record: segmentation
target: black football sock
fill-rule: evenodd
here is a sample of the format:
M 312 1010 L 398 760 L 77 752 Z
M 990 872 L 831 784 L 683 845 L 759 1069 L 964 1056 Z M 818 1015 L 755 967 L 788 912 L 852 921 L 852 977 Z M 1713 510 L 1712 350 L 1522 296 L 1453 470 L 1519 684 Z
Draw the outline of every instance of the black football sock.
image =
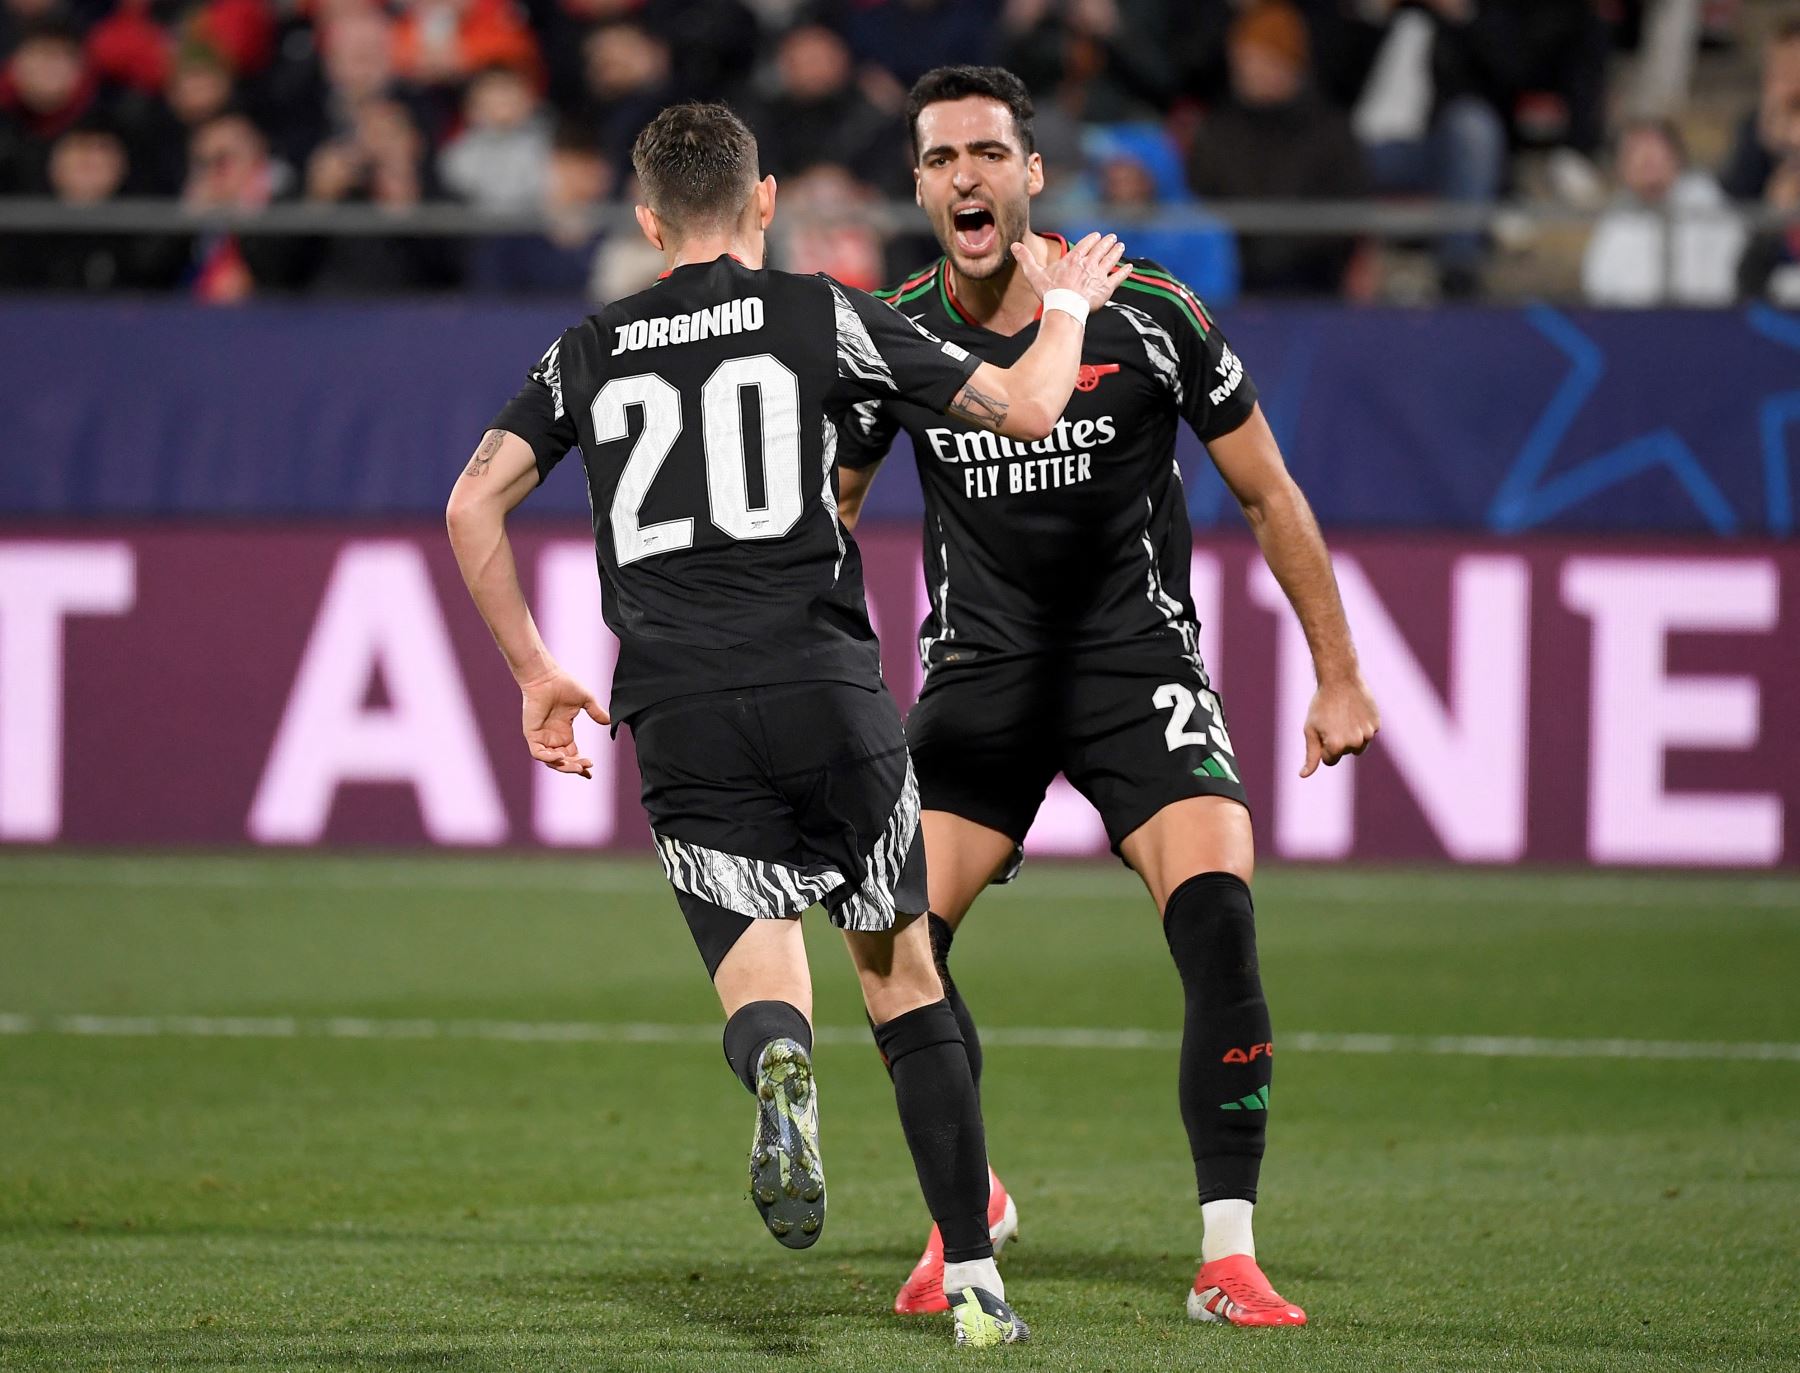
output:
M 928 927 L 935 963 L 949 1004 L 962 1034 L 972 1076 L 979 1095 L 983 1065 L 983 1055 L 977 1030 L 970 1013 L 949 971 L 948 958 L 956 931 L 941 916 L 927 912 Z M 871 1030 L 875 1030 L 874 1022 L 864 1013 Z
M 1186 1008 L 1179 1074 L 1180 1105 L 1194 1161 L 1200 1203 L 1233 1198 L 1254 1202 L 1266 1135 L 1273 1050 L 1270 1018 L 1259 976 L 1251 892 L 1242 879 L 1225 872 L 1209 872 L 1187 879 L 1172 893 L 1164 912 L 1164 933 L 1184 987 Z
M 993 1256 L 987 1221 L 989 1190 L 984 1129 L 978 1099 L 956 1018 L 945 1000 L 907 1012 L 874 1028 L 876 1040 L 892 1074 L 901 1123 L 927 1206 L 942 1235 L 946 1262 L 965 1262 Z
M 954 928 L 938 914 L 927 913 L 928 927 L 934 958 L 947 1000 L 962 1035 L 972 1077 L 979 1096 L 983 1067 L 983 1056 L 979 1037 L 975 1024 L 964 1000 L 950 973 L 948 961 L 955 934 Z
M 795 1040 L 810 1054 L 813 1044 L 812 1029 L 805 1016 L 793 1004 L 777 1000 L 765 1000 L 746 1003 L 728 1019 L 723 1036 L 723 1047 L 728 1062 L 744 1086 L 754 1094 L 756 1070 L 764 1048 L 773 1040 L 784 1038 Z

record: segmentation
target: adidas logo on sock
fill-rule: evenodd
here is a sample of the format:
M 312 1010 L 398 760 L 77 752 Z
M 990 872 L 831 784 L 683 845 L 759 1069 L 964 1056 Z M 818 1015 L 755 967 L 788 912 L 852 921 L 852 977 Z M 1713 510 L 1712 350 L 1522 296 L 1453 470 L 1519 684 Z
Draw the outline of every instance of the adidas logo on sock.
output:
M 1242 1097 L 1237 1100 L 1222 1103 L 1220 1109 L 1229 1111 L 1244 1110 L 1268 1110 L 1270 1087 L 1265 1084 L 1254 1093 Z

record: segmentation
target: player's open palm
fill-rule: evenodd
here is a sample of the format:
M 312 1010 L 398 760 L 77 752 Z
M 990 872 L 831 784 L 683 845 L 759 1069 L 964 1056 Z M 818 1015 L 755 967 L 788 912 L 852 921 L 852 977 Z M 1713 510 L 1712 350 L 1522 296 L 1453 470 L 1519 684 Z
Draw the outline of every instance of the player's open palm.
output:
M 1342 757 L 1352 754 L 1360 755 L 1378 732 L 1380 725 L 1379 711 L 1366 683 L 1358 673 L 1351 679 L 1321 684 L 1315 693 L 1305 722 L 1306 760 L 1300 774 L 1302 778 L 1310 776 L 1322 762 L 1328 766 L 1335 765 Z
M 1040 264 L 1023 244 L 1013 243 L 1012 252 L 1028 282 L 1041 298 L 1054 289 L 1074 290 L 1084 297 L 1090 310 L 1098 310 L 1110 300 L 1117 286 L 1132 270 L 1129 264 L 1120 265 L 1126 246 L 1113 234 L 1102 236 L 1096 232 L 1087 235 L 1049 265 Z
M 559 667 L 545 676 L 521 685 L 523 733 L 533 758 L 558 771 L 591 778 L 592 760 L 580 754 L 574 739 L 574 719 L 584 712 L 599 724 L 610 724 L 610 717 L 586 688 Z

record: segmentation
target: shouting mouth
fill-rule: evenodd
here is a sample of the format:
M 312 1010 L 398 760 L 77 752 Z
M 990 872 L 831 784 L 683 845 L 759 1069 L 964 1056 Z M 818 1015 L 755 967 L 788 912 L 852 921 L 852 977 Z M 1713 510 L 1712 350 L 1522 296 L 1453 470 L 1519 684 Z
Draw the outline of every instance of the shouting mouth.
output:
M 994 249 L 998 236 L 997 223 L 993 212 L 986 206 L 976 202 L 967 202 L 953 209 L 953 238 L 958 251 L 970 258 L 983 258 Z

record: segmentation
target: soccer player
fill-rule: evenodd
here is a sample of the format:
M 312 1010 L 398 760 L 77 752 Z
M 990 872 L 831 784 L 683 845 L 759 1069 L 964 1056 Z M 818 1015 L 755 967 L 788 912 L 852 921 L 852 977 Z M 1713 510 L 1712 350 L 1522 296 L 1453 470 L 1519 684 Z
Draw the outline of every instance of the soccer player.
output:
M 858 404 L 839 444 L 841 515 L 853 526 L 870 481 L 898 429 L 910 434 L 926 499 L 924 557 L 931 608 L 919 633 L 926 683 L 906 726 L 919 780 L 929 866 L 930 928 L 942 980 L 980 1084 L 980 1041 L 947 967 L 954 933 L 984 885 L 1009 877 L 1047 786 L 1060 770 L 1100 812 L 1113 848 L 1141 877 L 1157 907 L 1186 998 L 1178 1090 L 1203 1212 L 1202 1262 L 1187 1300 L 1190 1317 L 1246 1325 L 1304 1324 L 1304 1311 L 1277 1295 L 1257 1263 L 1252 1224 L 1269 1104 L 1274 1039 L 1259 977 L 1251 895 L 1253 828 L 1224 716 L 1198 653 L 1198 625 L 1188 587 L 1191 533 L 1173 450 L 1178 419 L 1191 425 L 1245 511 L 1267 561 L 1297 613 L 1312 651 L 1319 686 L 1306 720 L 1306 775 L 1366 746 L 1378 728 L 1377 709 L 1361 676 L 1326 548 L 1303 496 L 1287 472 L 1248 376 L 1199 299 L 1153 262 L 1127 260 L 1132 273 L 1087 327 L 1078 391 L 1047 439 L 1019 443 L 896 396 Z M 924 75 L 908 100 L 917 192 L 945 255 L 883 296 L 937 334 L 998 365 L 1020 357 L 1046 326 L 1030 282 L 1070 250 L 1063 238 L 1029 231 L 1030 201 L 1045 184 L 1025 86 L 1001 68 L 942 67 Z M 943 1309 L 942 1235 L 936 1231 L 894 1304 L 901 1313 Z M 1017 1227 L 1017 1209 L 995 1177 L 990 1196 L 990 1235 L 1002 1244 Z
M 560 772 L 591 775 L 572 734 L 576 714 L 631 727 L 658 852 L 724 1009 L 726 1060 L 759 1104 L 749 1168 L 753 1200 L 775 1238 L 796 1249 L 815 1241 L 826 1214 L 810 1028 L 811 984 L 797 917 L 819 902 L 844 933 L 884 1055 L 925 1200 L 942 1234 L 958 1344 L 1012 1343 L 1027 1331 L 1005 1302 L 988 1231 L 986 1150 L 977 1094 L 958 1025 L 939 985 L 924 921 L 926 890 L 916 787 L 897 710 L 882 685 L 856 548 L 838 521 L 835 500 L 835 421 L 850 402 L 891 395 L 1025 442 L 1050 433 L 1076 380 L 1084 318 L 1112 295 L 1122 246 L 1092 234 L 1059 262 L 1026 267 L 1048 313 L 1037 344 L 1007 369 L 986 364 L 922 331 L 888 306 L 829 280 L 765 270 L 763 234 L 774 213 L 775 182 L 758 178 L 756 141 L 725 106 L 687 104 L 664 110 L 639 136 L 632 157 L 645 194 L 637 219 L 670 268 L 653 288 L 613 303 L 559 337 L 484 437 L 451 494 L 447 519 L 460 570 L 522 691 L 524 731 L 532 756 Z M 539 636 L 517 579 L 505 517 L 577 445 L 586 470 L 607 621 L 621 641 L 609 710 L 556 664 Z

